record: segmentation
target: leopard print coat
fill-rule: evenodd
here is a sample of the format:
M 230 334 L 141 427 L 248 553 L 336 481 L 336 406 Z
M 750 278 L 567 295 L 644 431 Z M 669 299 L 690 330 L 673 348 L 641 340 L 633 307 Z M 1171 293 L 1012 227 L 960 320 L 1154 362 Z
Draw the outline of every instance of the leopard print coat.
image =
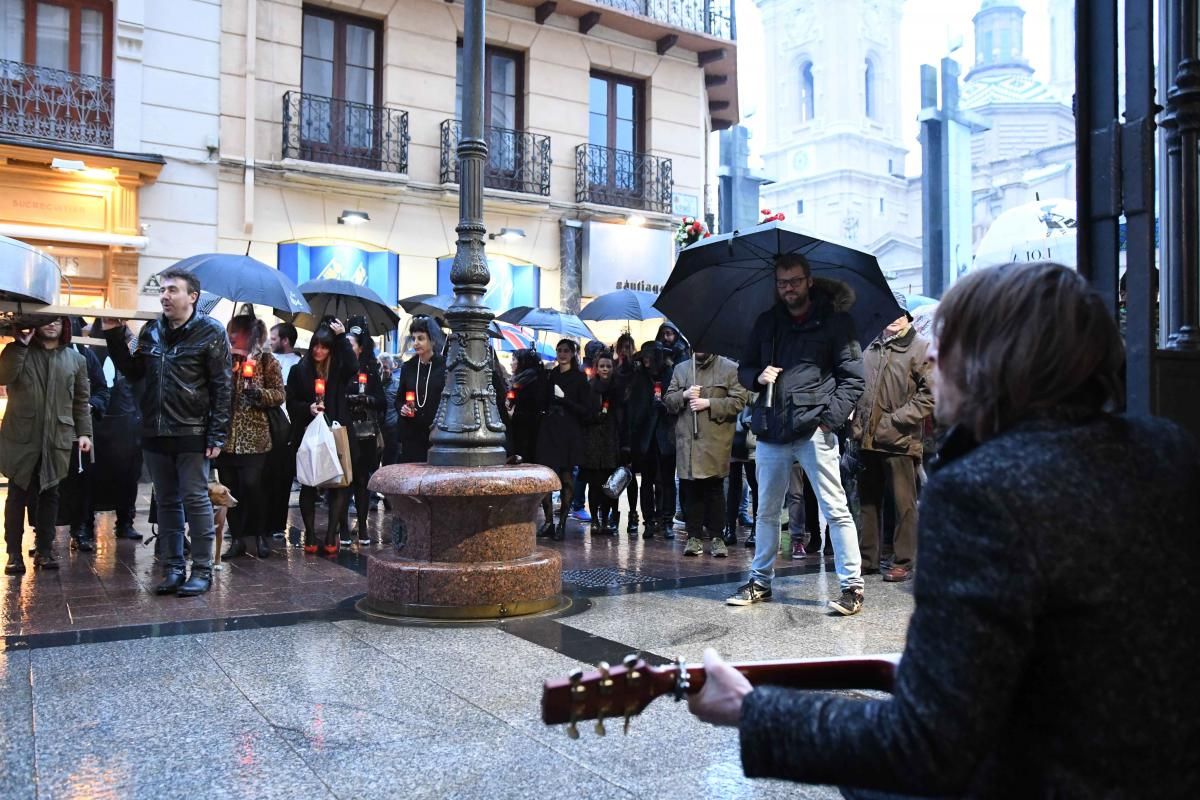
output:
M 271 448 L 270 432 L 266 409 L 283 405 L 285 394 L 281 368 L 278 361 L 269 351 L 257 350 L 248 356 L 256 363 L 255 376 L 249 379 L 242 377 L 243 358 L 235 355 L 233 365 L 235 378 L 233 383 L 231 423 L 225 451 L 232 454 L 257 454 L 269 452 Z M 260 395 L 253 403 L 243 395 L 247 386 L 260 390 Z

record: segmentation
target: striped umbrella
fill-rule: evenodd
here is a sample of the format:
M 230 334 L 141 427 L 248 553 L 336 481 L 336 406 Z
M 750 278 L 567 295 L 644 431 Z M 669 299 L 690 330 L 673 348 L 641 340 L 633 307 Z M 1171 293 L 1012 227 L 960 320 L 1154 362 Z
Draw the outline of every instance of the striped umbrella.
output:
M 533 349 L 535 340 L 518 326 L 497 320 L 493 320 L 489 326 L 488 332 L 491 337 L 501 340 L 501 350 L 508 351 L 524 349 Z

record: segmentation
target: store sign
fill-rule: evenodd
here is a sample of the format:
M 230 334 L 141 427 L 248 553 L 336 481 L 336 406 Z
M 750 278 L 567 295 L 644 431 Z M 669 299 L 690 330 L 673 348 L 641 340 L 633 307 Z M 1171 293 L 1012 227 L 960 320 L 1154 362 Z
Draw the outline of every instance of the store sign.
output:
M 277 263 L 279 269 L 298 284 L 313 280 L 333 279 L 346 280 L 373 290 L 391 306 L 398 302 L 398 254 L 388 251 L 372 251 L 349 245 L 307 245 L 299 243 L 278 244 Z
M 46 226 L 61 226 L 76 229 L 104 230 L 106 226 L 106 202 L 103 196 L 75 194 L 34 188 L 21 188 L 0 193 L 0 220 Z
M 497 313 L 519 306 L 540 307 L 540 267 L 521 260 L 488 254 L 487 258 L 490 279 L 483 303 Z M 437 294 L 452 294 L 454 288 L 450 276 L 454 256 L 446 256 L 438 259 Z
M 620 224 L 586 222 L 583 229 L 582 290 L 583 295 L 592 297 L 619 289 L 627 288 L 658 293 L 668 277 L 674 264 L 674 236 L 672 231 Z

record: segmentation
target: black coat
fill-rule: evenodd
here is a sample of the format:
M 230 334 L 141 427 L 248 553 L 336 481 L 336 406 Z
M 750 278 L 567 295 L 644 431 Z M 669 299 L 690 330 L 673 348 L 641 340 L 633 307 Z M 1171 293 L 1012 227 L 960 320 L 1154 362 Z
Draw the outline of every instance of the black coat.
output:
M 950 442 L 922 495 L 919 524 L 920 558 L 914 586 L 915 605 L 892 698 L 873 700 L 760 686 L 744 698 L 740 724 L 742 762 L 747 777 L 770 777 L 922 795 L 997 798 L 1184 798 L 1200 796 L 1200 697 L 1192 688 L 1200 636 L 1193 614 L 1200 605 L 1200 583 L 1192 571 L 1200 555 L 1200 457 L 1194 440 L 1178 426 L 1162 419 L 1100 416 L 1072 420 L 1062 417 L 1027 421 L 954 459 Z
M 329 356 L 329 369 L 326 377 L 325 416 L 331 423 L 335 421 L 346 427 L 352 422 L 352 412 L 343 391 L 337 391 L 338 386 L 344 387 L 357 376 L 357 358 L 346 336 L 342 334 L 337 336 Z M 291 421 L 291 441 L 294 446 L 300 443 L 308 426 L 314 418 L 309 408 L 316 400 L 315 382 L 317 375 L 311 353 L 290 369 L 287 383 L 286 400 L 288 414 Z
M 386 402 L 378 361 L 372 358 L 368 361 L 360 359 L 354 372 L 342 389 L 346 403 L 350 413 L 351 436 L 361 438 L 368 434 L 378 433 Z M 366 374 L 367 381 L 360 393 L 358 378 L 358 374 Z
M 230 420 L 232 381 L 232 362 L 228 338 L 222 324 L 197 310 L 188 321 L 178 328 L 170 329 L 164 317 L 145 324 L 139 333 L 133 353 L 126 348 L 123 328 L 117 328 L 104 332 L 108 349 L 117 369 L 139 385 L 144 437 L 205 436 L 207 447 L 224 447 Z
M 628 451 L 628 428 L 624 402 L 615 379 L 611 379 L 605 384 L 598 378 L 593 378 L 589 383 L 588 415 L 583 419 L 584 439 L 584 453 L 580 468 L 611 471 L 627 460 L 622 453 Z
M 550 370 L 545 381 L 546 403 L 546 412 L 539 427 L 537 443 L 536 462 L 561 473 L 582 464 L 584 447 L 582 423 L 588 414 L 589 390 L 584 372 L 574 369 L 563 371 L 555 367 Z M 553 390 L 556 385 L 562 389 L 564 397 L 556 397 Z
M 512 387 L 515 397 L 513 404 L 514 408 L 508 423 L 508 442 L 510 452 L 521 457 L 524 463 L 536 463 L 538 432 L 547 409 L 547 397 L 548 377 L 544 369 L 537 367 L 514 375 Z
M 444 358 L 435 354 L 428 365 L 420 365 L 419 358 L 415 355 L 402 364 L 395 402 L 397 409 L 405 405 L 406 394 L 411 391 L 414 395 L 414 402 L 410 404 L 415 413 L 413 417 L 398 416 L 398 427 L 401 449 L 399 463 L 419 463 L 427 460 L 431 430 L 435 422 L 446 380 L 446 366 Z
M 751 392 L 759 393 L 752 412 L 752 429 L 761 441 L 774 444 L 808 439 L 821 423 L 835 431 L 845 423 L 864 389 L 863 361 L 861 347 L 856 338 L 853 319 L 842 309 L 845 300 L 817 286 L 812 289 L 812 310 L 804 322 L 796 323 L 782 303 L 777 303 L 756 320 L 739 366 L 739 381 Z M 776 379 L 772 408 L 766 408 L 767 391 L 756 380 L 766 366 L 780 367 L 783 371 Z

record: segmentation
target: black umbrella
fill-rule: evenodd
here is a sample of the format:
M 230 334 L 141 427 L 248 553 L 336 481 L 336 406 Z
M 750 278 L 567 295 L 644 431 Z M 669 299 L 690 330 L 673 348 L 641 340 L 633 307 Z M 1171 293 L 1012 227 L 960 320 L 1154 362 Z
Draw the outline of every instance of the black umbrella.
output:
M 518 306 L 497 316 L 498 320 L 534 330 L 587 339 L 595 338 L 593 334 L 576 315 L 549 308 L 534 308 L 527 306 Z
M 309 306 L 293 281 L 279 270 L 246 255 L 226 253 L 211 253 L 190 257 L 175 264 L 171 269 L 180 269 L 190 273 L 198 279 L 203 290 L 229 300 L 269 306 L 288 315 L 310 311 Z
M 653 307 L 656 297 L 653 293 L 626 289 L 622 289 L 600 295 L 591 301 L 579 314 L 579 319 L 583 321 L 602 321 L 609 320 L 642 321 L 659 318 L 664 315 Z
M 808 259 L 814 279 L 840 281 L 854 292 L 854 302 L 848 311 L 853 318 L 860 343 L 865 346 L 902 313 L 873 255 L 806 235 L 774 221 L 749 229 L 700 240 L 682 251 L 655 305 L 676 325 L 697 352 L 716 353 L 740 359 L 756 319 L 778 301 L 774 282 L 774 259 L 780 254 L 801 253 Z
M 414 316 L 423 316 L 444 318 L 446 312 L 453 304 L 456 297 L 452 294 L 419 294 L 399 300 L 399 305 L 408 313 Z
M 345 323 L 350 317 L 361 316 L 367 319 L 367 332 L 371 335 L 382 335 L 396 330 L 399 323 L 399 316 L 379 295 L 369 288 L 346 280 L 326 279 L 309 281 L 301 285 L 299 289 L 311 308 L 311 313 L 295 315 L 292 321 L 296 326 L 308 330 L 315 330 L 325 317 L 336 317 Z M 277 309 L 276 313 L 283 317 L 281 310 Z

